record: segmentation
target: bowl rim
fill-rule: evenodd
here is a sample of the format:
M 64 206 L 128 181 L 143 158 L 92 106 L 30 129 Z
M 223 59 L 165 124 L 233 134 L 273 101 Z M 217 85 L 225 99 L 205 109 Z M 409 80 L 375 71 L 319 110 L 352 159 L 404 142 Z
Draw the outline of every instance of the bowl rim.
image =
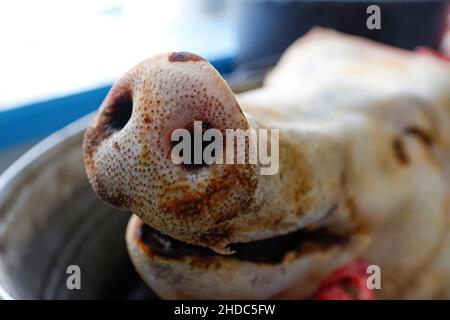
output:
M 71 123 L 40 141 L 27 151 L 9 166 L 0 176 L 0 195 L 5 188 L 6 193 L 8 193 L 8 188 L 11 184 L 14 185 L 22 177 L 29 172 L 25 169 L 35 161 L 45 155 L 50 155 L 50 151 L 54 150 L 64 141 L 69 138 L 80 134 L 86 129 L 92 120 L 95 112 L 92 112 Z M 14 297 L 5 286 L 5 285 L 0 282 L 0 300 L 15 300 L 18 299 Z

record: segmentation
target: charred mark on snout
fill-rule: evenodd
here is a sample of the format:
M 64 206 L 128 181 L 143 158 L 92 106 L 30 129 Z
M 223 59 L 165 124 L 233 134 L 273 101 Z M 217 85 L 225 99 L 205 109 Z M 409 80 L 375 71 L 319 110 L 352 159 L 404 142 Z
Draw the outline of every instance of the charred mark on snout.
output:
M 255 263 L 276 264 L 282 262 L 285 256 L 290 252 L 300 255 L 300 254 L 316 250 L 325 250 L 336 245 L 346 245 L 350 239 L 351 236 L 336 234 L 325 228 L 321 227 L 313 230 L 301 229 L 288 234 L 267 239 L 254 241 L 245 243 L 236 243 L 230 245 L 230 249 L 236 253 L 222 257 Z M 190 256 L 209 258 L 221 256 L 221 255 L 208 248 L 190 244 L 174 239 L 158 231 L 143 223 L 137 226 L 135 233 L 136 238 L 141 247 L 149 254 L 156 255 L 173 259 L 181 259 L 185 257 Z
M 200 61 L 206 61 L 203 58 L 195 54 L 187 52 L 174 52 L 169 55 L 168 60 L 171 62 L 184 62 L 191 61 L 195 62 Z

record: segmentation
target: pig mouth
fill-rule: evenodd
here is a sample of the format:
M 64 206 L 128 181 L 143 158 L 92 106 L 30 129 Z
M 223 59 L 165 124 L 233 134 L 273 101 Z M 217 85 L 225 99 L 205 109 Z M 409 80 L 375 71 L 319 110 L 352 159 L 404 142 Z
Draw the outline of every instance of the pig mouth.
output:
M 135 231 L 135 236 L 140 246 L 149 255 L 155 255 L 172 259 L 182 259 L 186 257 L 222 257 L 246 262 L 266 264 L 272 265 L 282 263 L 288 254 L 294 253 L 295 258 L 304 254 L 319 251 L 324 251 L 336 246 L 344 246 L 350 242 L 351 234 L 338 234 L 328 227 L 308 228 L 303 228 L 287 234 L 265 239 L 243 243 L 235 243 L 230 245 L 230 249 L 235 253 L 224 256 L 208 248 L 186 243 L 164 234 L 142 222 L 137 227 Z

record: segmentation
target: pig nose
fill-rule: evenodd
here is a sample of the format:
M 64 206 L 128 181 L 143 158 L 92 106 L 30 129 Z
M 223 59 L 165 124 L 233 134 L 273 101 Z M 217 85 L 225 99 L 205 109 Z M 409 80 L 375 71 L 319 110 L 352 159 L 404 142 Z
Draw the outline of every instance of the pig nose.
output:
M 94 189 L 100 197 L 112 205 L 130 209 L 146 223 L 162 232 L 181 240 L 207 245 L 202 239 L 209 237 L 204 234 L 216 225 L 244 212 L 244 208 L 256 187 L 254 176 L 256 170 L 253 165 L 181 164 L 174 163 L 171 152 L 174 146 L 172 135 L 175 129 L 191 130 L 194 123 L 201 122 L 204 129 L 214 128 L 224 133 L 228 129 L 248 129 L 249 125 L 229 87 L 218 73 L 207 61 L 194 54 L 179 52 L 158 55 L 139 64 L 115 84 L 102 104 L 92 126 L 85 132 L 84 151 L 87 174 Z

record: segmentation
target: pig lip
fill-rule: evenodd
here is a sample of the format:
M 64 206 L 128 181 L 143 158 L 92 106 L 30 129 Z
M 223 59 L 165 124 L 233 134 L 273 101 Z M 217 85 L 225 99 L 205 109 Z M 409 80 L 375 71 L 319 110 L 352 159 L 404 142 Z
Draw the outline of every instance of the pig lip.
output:
M 335 246 L 340 246 L 348 244 L 350 240 L 350 234 L 342 235 L 335 233 L 330 229 L 323 227 L 308 230 L 308 228 L 300 229 L 285 235 L 244 243 L 236 243 L 230 245 L 230 249 L 236 253 L 222 257 L 246 262 L 266 264 L 277 264 L 282 263 L 287 254 L 293 252 L 296 256 L 315 251 L 323 251 Z M 163 234 L 157 230 L 141 222 L 135 229 L 135 237 L 139 245 L 148 255 L 153 256 L 155 255 L 172 259 L 181 259 L 191 256 L 208 258 L 222 256 L 209 248 L 189 244 L 175 239 Z

